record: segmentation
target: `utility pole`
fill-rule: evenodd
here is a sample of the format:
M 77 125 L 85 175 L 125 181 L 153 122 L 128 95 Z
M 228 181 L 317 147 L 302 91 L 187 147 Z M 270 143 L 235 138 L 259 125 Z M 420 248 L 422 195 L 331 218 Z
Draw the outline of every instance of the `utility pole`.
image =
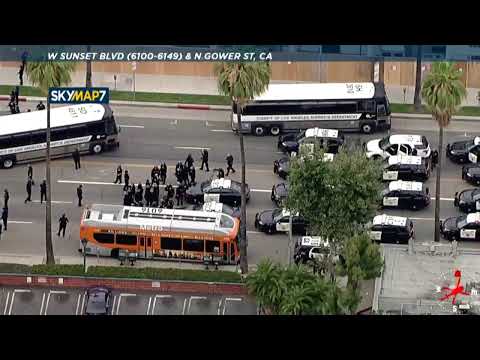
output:
M 53 252 L 51 220 L 51 183 L 50 160 L 50 134 L 51 136 L 50 127 L 50 96 L 47 96 L 47 119 L 46 142 L 46 178 L 47 188 L 46 211 L 46 263 L 50 265 L 51 264 L 55 264 L 54 256 Z

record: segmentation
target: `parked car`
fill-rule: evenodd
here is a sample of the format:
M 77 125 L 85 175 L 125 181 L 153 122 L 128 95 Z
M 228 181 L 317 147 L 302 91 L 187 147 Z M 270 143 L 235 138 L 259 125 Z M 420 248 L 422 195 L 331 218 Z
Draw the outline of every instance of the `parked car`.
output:
M 289 224 L 290 216 L 290 212 L 284 209 L 276 208 L 278 209 L 266 210 L 262 211 L 256 214 L 255 219 L 255 228 L 259 230 L 268 234 L 273 234 L 279 232 L 288 232 L 290 227 Z M 294 214 L 292 217 L 292 233 L 294 234 L 305 235 L 307 226 L 308 225 L 306 221 L 303 217 L 298 214 Z
M 459 208 L 459 210 L 465 213 L 470 213 L 480 211 L 480 189 L 476 188 L 472 189 L 466 189 L 460 192 L 456 192 L 454 198 L 454 206 Z
M 282 206 L 283 201 L 285 201 L 288 195 L 288 183 L 278 183 L 280 184 L 275 184 L 272 188 L 271 196 L 271 200 L 278 206 Z
M 480 164 L 467 164 L 462 167 L 462 179 L 473 185 L 480 185 Z
M 448 158 L 452 161 L 456 163 L 465 163 L 469 162 L 469 153 L 474 152 L 480 145 L 480 137 L 470 138 L 464 139 L 447 144 L 446 150 L 446 154 Z M 471 162 L 476 162 L 475 160 Z
M 112 299 L 112 293 L 110 289 L 103 287 L 93 287 L 86 290 L 86 298 L 84 310 L 84 315 L 106 315 L 110 314 L 111 305 Z
M 286 153 L 298 152 L 301 145 L 310 146 L 317 146 L 323 149 L 328 153 L 338 153 L 339 148 L 343 145 L 345 139 L 343 134 L 338 131 L 339 130 L 315 128 L 311 128 L 299 133 L 292 133 L 280 136 L 278 140 L 278 149 Z
M 222 178 L 220 179 L 208 180 L 189 188 L 185 194 L 185 199 L 188 203 L 195 204 L 202 204 L 211 201 L 220 202 L 235 207 L 239 206 L 241 203 L 241 184 L 242 183 L 228 179 Z M 250 194 L 250 190 L 248 184 L 246 184 L 246 201 L 248 202 Z

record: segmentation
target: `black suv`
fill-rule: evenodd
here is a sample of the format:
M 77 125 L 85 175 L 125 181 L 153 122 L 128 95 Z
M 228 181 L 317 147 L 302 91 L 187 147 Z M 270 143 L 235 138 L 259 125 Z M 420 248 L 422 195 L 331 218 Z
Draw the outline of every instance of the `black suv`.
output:
M 480 189 L 467 189 L 460 192 L 455 192 L 454 202 L 454 206 L 459 208 L 459 210 L 465 213 L 470 213 L 475 212 L 480 210 Z
M 378 215 L 373 219 L 370 231 L 370 235 L 372 240 L 379 243 L 385 243 L 408 244 L 409 239 L 414 237 L 414 227 L 413 223 L 409 218 L 403 217 L 391 216 L 384 214 Z
M 480 185 L 480 164 L 467 164 L 469 165 L 464 165 L 462 168 L 462 179 L 474 185 Z
M 300 146 L 304 145 L 307 146 L 317 146 L 323 149 L 328 153 L 338 153 L 339 147 L 341 147 L 345 140 L 344 135 L 337 130 L 315 128 L 311 128 L 299 133 L 292 133 L 280 136 L 279 136 L 277 145 L 280 150 L 286 153 L 298 152 Z
M 272 189 L 271 195 L 271 199 L 276 205 L 280 207 L 287 197 L 288 195 L 288 183 L 280 183 L 273 186 Z
M 388 164 L 385 164 L 382 176 L 382 181 L 393 181 L 397 180 L 410 181 L 418 181 L 422 182 L 428 180 L 430 173 L 430 169 L 427 161 L 418 156 L 390 156 L 388 159 Z
M 241 205 L 241 183 L 239 182 L 223 178 L 219 179 L 209 180 L 196 185 L 188 189 L 185 194 L 185 199 L 188 203 L 195 204 L 200 204 L 211 201 L 220 202 L 235 207 Z M 246 183 L 246 200 L 249 201 L 250 189 Z
M 480 150 L 480 137 L 473 138 L 457 141 L 447 144 L 446 153 L 447 157 L 451 160 L 456 163 L 465 163 L 470 162 L 477 163 L 476 158 Z M 472 161 L 473 158 L 476 161 Z M 471 153 L 473 155 L 468 155 Z
M 451 217 L 444 220 L 440 222 L 440 232 L 443 237 L 450 241 L 457 240 L 476 241 L 480 240 L 480 211 L 475 213 L 468 214 L 466 215 L 462 215 L 458 217 Z
M 268 234 L 273 234 L 279 232 L 289 232 L 289 224 L 290 216 L 289 212 L 280 208 L 275 209 L 262 211 L 256 214 L 255 219 L 255 228 L 259 230 Z M 292 218 L 292 233 L 294 234 L 305 235 L 308 224 L 304 218 L 298 214 L 295 214 Z
M 388 188 L 384 189 L 381 194 L 381 208 L 409 209 L 416 210 L 427 207 L 430 203 L 429 189 L 419 182 L 394 181 L 389 184 Z

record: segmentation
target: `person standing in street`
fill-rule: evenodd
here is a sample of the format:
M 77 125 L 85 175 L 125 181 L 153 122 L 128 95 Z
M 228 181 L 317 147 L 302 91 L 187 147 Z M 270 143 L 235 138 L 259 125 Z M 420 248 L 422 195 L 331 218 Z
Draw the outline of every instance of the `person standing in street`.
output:
M 185 188 L 183 185 L 179 185 L 176 190 L 176 192 L 175 196 L 177 200 L 177 206 L 183 206 L 184 202 L 184 198 Z
M 147 179 L 145 185 L 145 192 L 144 196 L 147 208 L 148 207 L 149 207 L 151 203 L 151 199 L 150 194 L 151 185 L 149 179 Z
M 207 149 L 203 149 L 202 154 L 202 161 L 201 165 L 200 170 L 203 170 L 204 164 L 206 168 L 206 170 L 204 171 L 209 172 L 209 168 L 208 161 L 209 154 Z
M 194 162 L 193 158 L 191 154 L 188 154 L 188 155 L 184 164 L 185 166 L 186 164 L 187 169 L 191 167 L 192 166 Z
M 20 86 L 23 86 L 23 76 L 25 67 L 23 63 L 22 63 L 18 72 L 20 84 Z
M 72 156 L 74 160 L 75 166 L 75 170 L 77 170 L 81 168 L 80 161 L 80 154 L 78 148 L 76 148 L 72 155 Z
M 117 183 L 121 184 L 122 182 L 122 175 L 123 171 L 121 165 L 118 165 L 116 172 L 116 178 L 114 183 L 117 184 Z
M 69 221 L 65 214 L 66 213 L 64 213 L 59 220 L 59 229 L 57 235 L 58 236 L 60 236 L 60 231 L 61 233 L 63 229 L 63 237 L 65 237 L 65 233 L 67 224 Z
M 8 209 L 9 193 L 7 189 L 5 189 L 4 192 L 4 207 Z
M 166 181 L 167 173 L 167 165 L 164 163 L 162 163 L 160 167 L 160 178 L 163 185 L 165 185 Z
M 44 181 L 40 184 L 41 200 L 41 205 L 43 202 L 43 200 L 47 201 L 47 187 L 46 180 L 42 180 Z
M 129 170 L 125 170 L 124 175 L 124 180 L 125 184 L 124 186 L 124 190 L 128 189 L 129 185 L 129 181 L 130 177 L 128 171 Z
M 6 232 L 7 230 L 8 213 L 8 208 L 6 208 L 4 207 L 2 211 L 2 218 L 3 226 L 5 230 Z
M 32 185 L 34 186 L 35 184 L 33 178 L 33 168 L 30 163 L 28 166 L 27 175 L 27 177 L 31 179 L 32 181 Z
M 434 169 L 438 163 L 438 158 L 439 154 L 437 150 L 434 150 L 432 153 L 432 160 L 431 158 L 432 165 L 432 169 Z
M 82 206 L 81 201 L 82 203 L 83 195 L 83 187 L 81 183 L 77 189 L 78 205 L 80 207 Z
M 27 197 L 24 203 L 31 202 L 31 196 L 32 186 L 32 182 L 29 178 L 26 185 Z
M 227 154 L 226 160 L 227 162 L 227 171 L 226 176 L 228 176 L 230 171 L 232 171 L 232 173 L 235 173 L 235 171 L 233 167 L 233 156 L 231 154 Z
M 159 186 L 157 182 L 154 182 L 153 185 L 153 195 L 152 206 L 157 207 L 159 203 L 159 194 L 160 196 Z
M 196 177 L 195 168 L 194 166 L 191 166 L 189 170 L 190 180 L 190 184 L 194 186 L 196 185 L 195 178 Z

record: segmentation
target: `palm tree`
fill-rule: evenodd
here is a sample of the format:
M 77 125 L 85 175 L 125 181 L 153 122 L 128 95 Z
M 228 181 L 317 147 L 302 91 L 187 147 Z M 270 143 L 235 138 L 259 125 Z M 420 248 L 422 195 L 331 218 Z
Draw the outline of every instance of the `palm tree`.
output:
M 60 87 L 71 83 L 71 74 L 74 70 L 76 64 L 71 62 L 49 62 L 31 62 L 27 64 L 26 71 L 31 82 L 34 86 L 38 86 L 43 93 L 48 94 L 49 87 Z M 46 216 L 46 264 L 55 264 L 53 249 L 51 227 L 51 187 L 50 164 L 50 104 L 47 100 L 47 120 L 46 143 L 46 181 L 47 185 Z
M 431 71 L 425 78 L 422 88 L 422 97 L 433 117 L 438 122 L 439 130 L 438 167 L 436 177 L 435 225 L 435 241 L 438 242 L 440 238 L 439 216 L 440 208 L 440 176 L 442 167 L 443 143 L 443 129 L 448 126 L 453 115 L 466 96 L 466 90 L 461 80 L 461 72 L 455 68 L 453 63 L 445 62 L 437 62 L 432 65 Z
M 269 259 L 265 259 L 260 261 L 255 272 L 249 275 L 246 280 L 246 284 L 248 289 L 255 297 L 260 308 L 268 313 L 277 314 L 279 310 L 281 300 L 283 296 L 282 279 L 283 273 L 282 275 L 283 270 L 279 264 L 275 264 Z
M 248 273 L 247 248 L 246 221 L 246 204 L 245 185 L 246 181 L 245 156 L 244 141 L 242 131 L 241 114 L 244 107 L 248 101 L 265 92 L 270 82 L 271 70 L 269 62 L 229 62 L 227 63 L 220 63 L 215 66 L 215 72 L 218 77 L 218 88 L 220 93 L 230 97 L 233 103 L 237 105 L 238 132 L 240 141 L 241 163 L 242 170 L 241 175 L 241 212 L 240 235 L 240 266 L 242 274 Z
M 87 60 L 86 65 L 86 88 L 91 88 L 92 86 L 92 75 L 91 60 Z M 87 47 L 87 52 L 89 52 L 91 51 L 91 47 L 89 44 Z
M 421 66 L 422 68 L 422 63 L 421 59 L 422 55 L 422 49 L 421 45 L 417 45 L 416 62 L 416 71 L 415 84 L 414 101 L 414 105 L 415 111 L 419 112 L 421 109 L 421 99 L 420 94 L 421 88 L 422 82 L 421 84 L 422 71 Z

